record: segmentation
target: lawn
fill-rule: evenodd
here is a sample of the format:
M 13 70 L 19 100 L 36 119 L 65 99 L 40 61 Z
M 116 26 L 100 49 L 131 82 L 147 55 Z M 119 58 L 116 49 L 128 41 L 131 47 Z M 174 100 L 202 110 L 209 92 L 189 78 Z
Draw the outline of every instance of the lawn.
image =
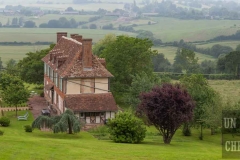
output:
M 0 53 L 1 61 L 2 59 L 4 66 L 6 62 L 6 61 L 10 59 L 14 59 L 14 60 L 18 61 L 20 60 L 26 56 L 25 54 L 29 52 L 36 52 L 38 50 L 44 49 L 50 47 L 47 45 L 43 45 L 27 46 L 1 46 L 0 44 Z
M 204 141 L 198 140 L 199 130 L 193 130 L 193 136 L 187 137 L 182 136 L 180 129 L 174 137 L 173 142 L 169 145 L 164 145 L 160 136 L 151 136 L 151 133 L 156 133 L 155 128 L 148 128 L 148 135 L 142 144 L 128 144 L 114 143 L 109 140 L 98 140 L 89 133 L 87 132 L 81 132 L 80 134 L 70 135 L 64 133 L 58 134 L 54 134 L 50 132 L 43 132 L 36 130 L 31 133 L 26 133 L 23 127 L 30 124 L 33 120 L 32 114 L 28 121 L 17 121 L 16 116 L 14 118 L 15 112 L 5 112 L 9 118 L 11 116 L 11 126 L 6 128 L 0 127 L 0 130 L 4 130 L 4 135 L 0 137 L 0 150 L 1 160 L 13 159 L 18 160 L 48 160 L 77 159 L 97 159 L 101 160 L 110 159 L 132 159 L 130 160 L 139 159 L 147 160 L 146 159 L 173 160 L 216 160 L 221 158 L 221 134 L 211 136 L 209 130 L 204 130 Z M 19 115 L 24 115 L 26 111 L 19 111 Z
M 166 58 L 171 62 L 169 63 L 173 64 L 176 53 L 178 48 L 176 47 L 166 46 L 163 46 L 159 47 L 155 47 L 152 49 L 156 49 L 159 53 L 163 53 L 165 55 L 165 59 Z M 196 53 L 196 57 L 200 58 L 199 59 L 199 63 L 200 63 L 205 60 L 215 60 L 215 58 L 211 56 L 195 52 Z
M 138 26 L 133 29 L 137 30 L 141 30 L 139 29 L 148 30 L 152 32 L 153 32 L 156 38 L 159 38 L 165 42 L 172 41 L 183 39 L 186 41 L 198 41 L 207 40 L 215 37 L 221 35 L 229 35 L 233 34 L 238 30 L 240 29 L 240 21 L 230 20 L 182 20 L 173 18 L 159 17 L 148 18 L 159 23 L 152 25 Z M 234 24 L 236 24 L 236 27 L 234 27 Z

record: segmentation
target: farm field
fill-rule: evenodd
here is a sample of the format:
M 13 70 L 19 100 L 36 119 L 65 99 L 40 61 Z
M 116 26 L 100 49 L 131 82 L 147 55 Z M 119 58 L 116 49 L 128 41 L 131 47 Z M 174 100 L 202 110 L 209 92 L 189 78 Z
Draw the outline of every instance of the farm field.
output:
M 48 45 L 44 45 L 28 46 L 1 46 L 0 44 L 0 53 L 1 61 L 2 59 L 4 66 L 6 62 L 6 61 L 10 59 L 14 59 L 14 60 L 18 61 L 25 57 L 25 54 L 29 52 L 36 52 L 38 50 L 44 49 L 49 47 Z
M 4 131 L 4 135 L 0 137 L 0 150 L 1 160 L 13 159 L 18 160 L 26 159 L 27 160 L 31 160 L 35 159 L 42 160 L 52 159 L 56 160 L 69 159 L 120 159 L 118 160 L 125 159 L 137 160 L 141 159 L 148 160 L 148 159 L 169 160 L 175 159 L 176 160 L 216 160 L 221 158 L 221 133 L 211 136 L 209 130 L 204 130 L 204 140 L 200 141 L 198 138 L 200 131 L 198 130 L 193 130 L 191 138 L 182 136 L 181 130 L 178 130 L 170 145 L 164 145 L 161 136 L 152 136 L 158 132 L 153 128 L 148 128 L 147 136 L 143 142 L 139 144 L 130 144 L 114 143 L 109 140 L 98 140 L 89 133 L 87 132 L 80 132 L 80 134 L 70 135 L 64 133 L 54 134 L 51 132 L 43 132 L 36 130 L 31 133 L 26 133 L 23 127 L 32 123 L 33 119 L 31 114 L 29 121 L 16 121 L 15 112 L 5 112 L 11 119 L 11 125 L 6 128 L 0 127 L 0 129 Z M 25 111 L 21 111 L 18 115 L 24 115 Z
M 219 45 L 228 46 L 234 49 L 236 49 L 237 45 L 239 45 L 240 43 L 240 41 L 221 41 L 217 42 L 212 42 L 204 44 L 197 44 L 196 42 L 196 46 L 199 48 L 210 48 L 214 45 L 219 44 Z
M 164 57 L 167 58 L 171 64 L 173 64 L 176 53 L 178 48 L 176 47 L 166 46 L 163 46 L 159 47 L 154 47 L 153 49 L 157 50 L 159 54 L 160 53 L 162 53 L 166 56 Z M 200 53 L 195 52 L 197 58 L 198 56 L 199 60 L 199 64 L 200 63 L 205 60 L 215 60 L 215 58 L 211 56 L 202 54 Z
M 228 20 L 182 20 L 173 18 L 159 17 L 153 17 L 148 19 L 159 23 L 152 25 L 138 26 L 133 28 L 136 30 L 148 30 L 154 33 L 155 38 L 159 38 L 164 41 L 162 42 L 176 41 L 174 40 L 179 41 L 180 39 L 184 39 L 186 41 L 192 41 L 190 42 L 197 41 L 208 40 L 217 36 L 222 35 L 229 35 L 233 34 L 238 30 L 240 30 L 240 21 Z M 234 27 L 234 24 L 236 24 L 236 27 Z
M 67 28 L 21 28 L 1 28 L 0 32 L 0 36 L 1 38 L 0 42 L 14 42 L 12 41 L 21 42 L 35 42 L 39 41 L 52 42 L 56 43 L 56 32 L 68 32 L 68 35 L 75 33 L 82 35 L 83 35 L 84 38 L 92 38 L 94 43 L 95 42 L 96 42 L 103 38 L 106 34 L 113 33 L 117 35 L 127 34 L 127 35 L 131 36 L 135 36 L 136 34 L 128 32 L 124 32 L 116 30 L 111 30 L 91 29 L 83 29 L 77 28 L 75 29 Z
M 228 101 L 232 103 L 236 103 L 240 102 L 240 80 L 208 80 L 210 86 L 215 90 L 219 92 L 222 97 L 224 102 L 226 102 Z

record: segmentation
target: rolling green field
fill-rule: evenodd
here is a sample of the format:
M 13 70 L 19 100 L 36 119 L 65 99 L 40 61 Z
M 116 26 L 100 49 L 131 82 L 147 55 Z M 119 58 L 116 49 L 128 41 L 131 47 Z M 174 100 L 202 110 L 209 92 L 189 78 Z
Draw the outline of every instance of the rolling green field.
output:
M 12 59 L 16 60 L 17 61 L 18 61 L 25 57 L 25 54 L 29 52 L 36 52 L 38 50 L 44 49 L 49 47 L 48 45 L 44 45 L 30 46 L 1 46 L 0 44 L 0 55 L 1 59 L 3 62 L 3 64 L 5 64 L 7 60 Z
M 0 150 L 1 160 L 8 160 L 12 159 L 19 160 L 25 159 L 26 160 L 44 160 L 83 159 L 97 159 L 101 160 L 110 159 L 126 160 L 124 159 L 135 160 L 153 160 L 151 159 L 165 160 L 216 160 L 221 158 L 221 133 L 211 136 L 209 130 L 204 130 L 204 141 L 198 140 L 199 130 L 193 130 L 192 137 L 183 137 L 180 129 L 174 137 L 170 145 L 164 145 L 161 136 L 152 136 L 158 132 L 153 128 L 148 128 L 147 136 L 143 142 L 139 144 L 130 144 L 114 143 L 109 140 L 98 140 L 89 133 L 87 132 L 80 132 L 80 134 L 70 135 L 64 133 L 56 134 L 49 132 L 43 132 L 36 130 L 31 133 L 26 133 L 24 130 L 24 125 L 31 124 L 33 120 L 32 114 L 28 121 L 17 121 L 16 116 L 14 118 L 15 112 L 5 112 L 11 119 L 11 125 L 6 128 L 0 127 L 0 130 L 4 130 L 4 135 L 0 137 Z M 24 115 L 25 111 L 21 111 L 18 115 Z
M 19 28 L 15 29 L 11 28 L 1 28 L 0 33 L 0 38 L 1 36 L 0 42 L 10 42 L 14 41 L 21 42 L 35 42 L 39 41 L 56 42 L 56 32 L 68 32 L 68 35 L 75 33 L 82 35 L 83 35 L 83 38 L 92 38 L 94 43 L 95 42 L 96 42 L 103 38 L 106 34 L 113 33 L 117 35 L 121 35 L 124 34 L 132 36 L 136 36 L 135 35 L 134 33 L 118 31 L 119 30 L 111 30 L 91 29 L 84 29 L 76 28 L 78 29 L 64 28 L 66 29 L 60 28 Z
M 230 35 L 234 33 L 238 30 L 240 30 L 240 21 L 228 20 L 183 20 L 172 18 L 158 17 L 148 18 L 151 20 L 158 22 L 158 23 L 154 25 L 150 25 L 142 26 L 135 27 L 135 30 L 141 30 L 139 29 L 148 30 L 154 33 L 155 37 L 162 39 L 164 42 L 173 41 L 183 39 L 186 41 L 198 41 L 207 40 L 215 37 L 221 35 Z M 236 23 L 236 27 L 232 27 L 235 25 Z
M 160 47 L 154 47 L 153 49 L 157 50 L 159 54 L 160 53 L 162 53 L 166 56 L 164 57 L 167 58 L 171 64 L 173 64 L 176 53 L 178 48 L 177 47 L 165 46 L 167 47 L 162 46 Z M 200 63 L 205 60 L 215 60 L 215 58 L 211 56 L 202 54 L 200 53 L 195 52 L 197 58 L 198 56 L 199 60 L 199 64 Z
M 197 44 L 195 45 L 199 48 L 210 48 L 214 45 L 219 44 L 219 45 L 228 46 L 234 49 L 236 49 L 237 45 L 239 45 L 240 43 L 240 41 L 218 41 L 220 42 L 215 42 L 203 44 Z

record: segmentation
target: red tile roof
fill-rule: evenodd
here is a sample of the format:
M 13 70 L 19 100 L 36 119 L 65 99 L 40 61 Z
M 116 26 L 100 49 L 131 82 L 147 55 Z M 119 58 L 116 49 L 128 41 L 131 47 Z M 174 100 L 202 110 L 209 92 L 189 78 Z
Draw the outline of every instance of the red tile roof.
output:
M 53 88 L 54 84 L 52 83 L 50 83 L 46 85 L 43 87 L 47 90 L 49 90 Z
M 82 43 L 75 40 L 71 38 L 68 38 L 63 36 L 49 53 L 49 54 L 45 56 L 42 60 L 47 64 L 56 72 L 62 77 L 79 77 L 83 78 L 104 77 L 113 77 L 113 75 L 100 63 L 104 60 L 96 57 L 91 53 L 92 55 L 92 69 L 88 70 L 84 69 L 83 64 L 82 58 L 82 54 L 83 50 Z
M 112 111 L 117 111 L 118 109 L 113 96 L 112 93 L 103 93 L 99 94 L 84 94 L 70 95 L 66 95 L 65 99 L 66 101 L 66 107 L 71 109 L 75 111 L 86 112 L 93 112 Z

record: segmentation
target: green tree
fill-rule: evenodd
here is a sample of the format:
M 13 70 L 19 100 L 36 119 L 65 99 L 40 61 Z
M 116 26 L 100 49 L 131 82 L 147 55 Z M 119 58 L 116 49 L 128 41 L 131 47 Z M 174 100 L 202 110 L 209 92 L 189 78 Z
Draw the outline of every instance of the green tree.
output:
M 95 24 L 90 24 L 89 27 L 91 29 L 97 29 L 97 25 Z
M 114 141 L 118 143 L 137 143 L 141 142 L 145 138 L 146 128 L 142 120 L 139 119 L 135 117 L 135 116 L 128 112 L 124 112 L 122 113 L 118 113 L 114 119 L 110 119 L 108 123 L 107 124 L 109 128 L 110 134 L 111 135 L 110 138 Z
M 18 76 L 19 74 L 18 70 L 17 63 L 14 59 L 11 59 L 7 61 L 6 64 L 6 71 L 5 72 L 11 75 Z
M 213 126 L 211 126 L 211 124 L 208 124 L 206 120 L 213 116 L 210 114 L 215 114 L 214 112 L 218 110 L 218 106 L 220 106 L 216 104 L 216 98 L 218 98 L 218 93 L 213 90 L 209 85 L 207 81 L 202 75 L 198 74 L 199 75 L 194 74 L 190 76 L 185 76 L 180 79 L 180 82 L 185 86 L 192 97 L 196 103 L 196 106 L 194 110 L 194 115 L 193 124 L 197 126 L 203 127 L 204 125 L 210 125 L 211 128 L 213 128 Z M 202 136 L 202 132 L 200 136 L 201 138 Z M 222 120 L 217 119 L 220 121 Z
M 25 103 L 28 101 L 29 95 L 29 91 L 26 89 L 22 80 L 15 76 L 9 75 L 5 73 L 2 73 L 1 76 L 1 81 L 0 81 L 2 93 L 1 94 L 2 100 L 6 103 L 12 106 L 15 106 L 16 108 L 16 117 L 17 115 L 17 106 L 20 104 Z
M 114 76 L 114 77 L 111 81 L 111 88 L 113 92 L 113 93 L 117 93 L 120 94 L 126 92 L 129 88 L 131 84 L 133 78 L 129 75 L 135 75 L 144 72 L 150 77 L 154 76 L 153 75 L 152 62 L 152 56 L 156 54 L 156 51 L 151 50 L 152 44 L 151 40 L 145 39 L 141 39 L 132 37 L 124 36 L 118 36 L 116 40 L 105 48 L 101 56 L 105 58 L 107 63 L 107 68 Z
M 165 72 L 170 70 L 171 69 L 171 65 L 167 58 L 166 59 L 163 53 L 160 53 L 158 54 L 154 56 L 153 56 L 152 60 L 153 58 L 153 62 L 154 72 Z
M 36 27 L 36 26 L 35 22 L 31 21 L 27 21 L 25 22 L 23 27 L 28 28 L 32 28 Z
M 106 35 L 105 36 L 105 37 L 97 42 L 93 47 L 93 53 L 98 56 L 100 56 L 105 48 L 107 48 L 105 47 L 112 44 L 110 43 L 113 43 L 116 39 L 116 35 L 114 34 L 108 34 Z
M 127 104 L 131 106 L 134 111 L 140 102 L 140 98 L 139 100 L 140 93 L 145 92 L 147 92 L 151 90 L 154 86 L 155 85 L 160 84 L 160 79 L 155 76 L 151 77 L 150 77 L 144 72 L 142 72 L 134 76 L 131 77 L 133 77 L 132 82 L 127 94 L 125 94 L 124 99 L 126 103 Z
M 200 66 L 201 68 L 202 73 L 205 74 L 211 74 L 215 73 L 216 67 L 216 62 L 209 60 L 205 60 L 203 61 L 202 61 Z
M 20 76 L 23 81 L 30 83 L 39 83 L 37 84 L 43 83 L 44 67 L 43 68 L 44 64 L 41 60 L 44 56 L 46 56 L 49 52 L 54 46 L 54 44 L 51 44 L 49 48 L 38 51 L 37 50 L 34 54 L 33 52 L 26 53 L 27 56 L 21 60 L 19 61 L 18 66 L 20 72 Z
M 38 117 L 38 118 L 34 120 L 32 124 L 32 128 L 36 128 L 40 129 L 45 127 L 48 128 L 52 129 L 54 133 L 64 132 L 68 132 L 70 134 L 76 133 L 80 132 L 80 127 L 81 129 L 80 122 L 76 116 L 74 115 L 73 111 L 68 109 L 64 113 L 59 116 L 52 117 L 44 116 L 42 115 Z
M 236 51 L 240 51 L 240 44 L 238 44 L 236 48 Z
M 178 49 L 178 50 L 174 59 L 173 68 L 175 72 L 180 72 L 193 73 L 197 73 L 199 72 L 198 57 L 196 57 L 194 52 L 190 50 L 183 48 L 182 50 Z
M 0 73 L 2 71 L 3 67 L 1 57 L 0 58 Z
M 228 46 L 224 46 L 217 44 L 213 46 L 212 45 L 211 51 L 211 55 L 217 58 L 219 57 L 219 55 L 223 54 L 227 54 L 233 51 L 233 49 L 232 48 Z
M 229 72 L 234 74 L 235 75 L 240 75 L 240 51 L 235 51 L 231 52 L 225 56 L 225 66 L 226 68 Z
M 225 68 L 226 59 L 225 55 L 222 55 L 218 57 L 217 62 L 217 66 L 216 67 L 219 73 L 220 72 L 221 73 L 226 72 L 226 66 Z

